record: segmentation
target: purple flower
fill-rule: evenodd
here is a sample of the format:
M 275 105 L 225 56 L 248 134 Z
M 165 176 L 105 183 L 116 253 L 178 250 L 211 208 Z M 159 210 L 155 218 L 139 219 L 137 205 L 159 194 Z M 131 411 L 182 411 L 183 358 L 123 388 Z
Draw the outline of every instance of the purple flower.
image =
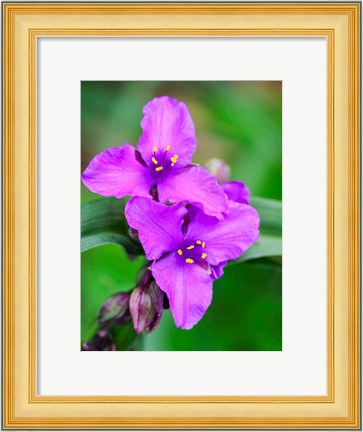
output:
M 227 198 L 213 176 L 204 168 L 191 164 L 192 156 L 196 149 L 196 139 L 193 121 L 185 104 L 169 97 L 165 96 L 151 100 L 143 109 L 144 119 L 140 122 L 143 132 L 138 143 L 138 150 L 126 143 L 121 147 L 114 147 L 107 150 L 94 157 L 82 175 L 82 180 L 86 187 L 93 192 L 106 196 L 113 196 L 120 198 L 127 195 L 143 197 L 156 197 L 161 203 L 176 202 L 184 202 L 192 204 L 200 208 L 207 214 L 222 219 L 224 214 L 228 214 L 228 207 Z
M 211 303 L 212 295 L 212 280 L 221 276 L 225 264 L 229 260 L 238 258 L 257 240 L 259 232 L 259 216 L 255 209 L 244 204 L 229 201 L 229 215 L 222 221 L 207 215 L 192 205 L 187 209 L 180 203 L 175 205 L 167 206 L 146 198 L 135 197 L 128 202 L 125 213 L 130 226 L 139 231 L 139 238 L 148 260 L 152 261 L 151 270 L 158 286 L 167 294 L 176 326 L 185 329 L 190 329 L 200 320 Z
M 231 181 L 220 184 L 220 186 L 223 190 L 227 196 L 229 200 L 239 203 L 250 205 L 248 198 L 249 198 L 251 194 L 249 189 L 243 182 L 239 181 Z
M 251 194 L 249 189 L 243 182 L 239 181 L 229 181 L 231 172 L 230 167 L 226 162 L 221 159 L 213 158 L 207 161 L 205 165 L 207 169 L 216 179 L 218 183 L 227 196 L 229 200 L 245 204 L 250 204 L 248 200 Z

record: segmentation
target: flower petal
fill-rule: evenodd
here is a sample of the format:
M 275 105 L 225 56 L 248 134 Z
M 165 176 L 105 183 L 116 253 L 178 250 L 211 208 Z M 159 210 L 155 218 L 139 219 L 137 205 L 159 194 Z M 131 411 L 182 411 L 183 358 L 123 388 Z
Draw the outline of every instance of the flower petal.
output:
M 184 206 L 180 203 L 176 205 L 168 206 L 146 198 L 138 197 L 134 197 L 127 203 L 125 211 L 126 218 L 130 226 L 138 231 L 139 239 L 145 251 L 148 260 L 153 260 L 157 259 L 167 252 L 176 251 L 183 239 L 182 228 L 183 220 L 187 212 Z
M 232 181 L 228 182 L 225 182 L 220 185 L 223 190 L 227 196 L 229 200 L 245 204 L 250 204 L 248 200 L 248 199 L 251 194 L 249 189 L 243 182 L 239 181 Z
M 213 280 L 218 279 L 223 276 L 224 272 L 224 268 L 227 264 L 227 261 L 223 262 L 219 263 L 221 264 L 210 266 L 211 274 L 211 278 L 212 276 Z
M 254 242 L 258 240 L 260 219 L 256 210 L 250 206 L 229 201 L 230 210 L 228 215 L 223 221 L 219 221 L 213 217 L 209 217 L 199 210 L 192 209 L 192 219 L 188 227 L 186 238 L 193 242 L 197 239 L 205 243 L 204 251 L 207 255 L 207 261 L 212 265 L 216 265 L 222 262 L 237 258 L 243 254 Z
M 174 253 L 157 261 L 153 264 L 151 269 L 154 277 L 160 289 L 166 293 L 168 297 L 172 313 L 176 326 L 185 329 L 191 329 L 202 317 L 211 303 L 212 297 L 212 279 L 204 269 L 194 264 L 185 263 L 177 254 Z
M 168 149 L 166 157 L 170 158 L 177 154 L 177 161 L 175 164 L 179 167 L 183 167 L 189 164 L 196 149 L 196 141 L 194 125 L 188 110 L 185 104 L 167 96 L 155 98 L 145 105 L 143 111 L 144 117 L 141 124 L 143 131 L 138 143 L 138 148 L 144 160 L 148 165 L 152 163 L 152 157 L 164 155 L 166 150 Z M 154 148 L 158 150 L 154 153 Z
M 113 147 L 95 156 L 82 174 L 82 180 L 86 187 L 93 192 L 106 196 L 114 196 L 117 198 L 121 198 L 127 195 L 150 197 L 149 191 L 153 183 L 149 173 L 149 169 L 140 164 L 137 160 L 135 154 L 135 148 L 126 143 L 121 147 Z
M 215 178 L 205 169 L 198 166 L 192 165 L 178 171 L 174 176 L 167 176 L 161 179 L 158 183 L 158 192 L 160 201 L 164 202 L 187 202 L 201 209 L 207 214 L 222 219 L 224 214 L 228 214 L 228 201 L 225 194 L 217 183 Z

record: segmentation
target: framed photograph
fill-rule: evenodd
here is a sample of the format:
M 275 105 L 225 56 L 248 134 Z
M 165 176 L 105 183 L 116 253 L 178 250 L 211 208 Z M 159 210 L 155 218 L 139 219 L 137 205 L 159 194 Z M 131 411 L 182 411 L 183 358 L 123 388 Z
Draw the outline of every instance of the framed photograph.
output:
M 360 42 L 360 2 L 291 3 L 71 3 L 4 2 L 3 7 L 3 130 L 3 307 L 4 321 L 3 344 L 3 428 L 13 429 L 360 429 Z
M 81 233 L 82 241 L 81 272 L 81 344 L 83 350 L 204 351 L 282 351 L 282 205 L 282 83 L 277 81 L 148 81 L 83 81 L 81 85 L 81 158 L 82 184 Z M 145 255 L 151 236 L 166 242 L 159 256 Z M 163 212 L 172 211 L 181 199 L 189 213 L 181 215 L 186 226 L 180 231 L 181 220 Z M 200 228 L 193 228 L 193 221 L 187 221 L 191 212 L 207 215 Z M 176 224 L 167 228 L 168 233 L 175 230 L 176 238 L 164 237 L 166 220 L 172 218 Z M 149 204 L 153 206 L 142 216 L 140 227 L 135 210 Z M 220 220 L 218 215 L 227 201 L 225 194 L 230 202 L 230 211 Z M 159 275 L 157 267 L 168 262 L 171 269 Z M 149 220 L 151 226 L 142 231 L 153 210 L 158 216 Z M 119 145 L 121 132 L 130 137 Z M 148 93 L 151 100 L 142 106 Z M 198 283 L 198 275 L 207 277 Z M 129 144 L 136 141 L 138 150 Z M 163 274 L 168 274 L 167 280 L 161 280 Z M 180 243 L 178 231 L 184 238 Z

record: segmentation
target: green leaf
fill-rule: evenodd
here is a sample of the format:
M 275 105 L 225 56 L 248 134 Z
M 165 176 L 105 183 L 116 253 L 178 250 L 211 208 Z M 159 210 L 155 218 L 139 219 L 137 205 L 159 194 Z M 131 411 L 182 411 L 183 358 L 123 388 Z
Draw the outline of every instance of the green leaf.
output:
M 100 330 L 99 325 L 97 320 L 95 320 L 88 332 L 83 343 L 88 341 L 92 339 L 96 333 Z
M 258 260 L 262 258 L 281 257 L 282 255 L 282 205 L 280 201 L 262 198 L 254 197 L 250 199 L 251 204 L 259 213 L 261 222 L 260 225 L 260 240 L 257 242 L 239 258 L 231 262 L 230 264 L 240 263 L 252 260 Z M 275 262 L 274 264 L 280 264 Z
M 274 256 L 270 257 L 267 257 L 259 258 L 247 261 L 245 264 L 248 264 L 249 266 L 256 267 L 260 269 L 269 269 L 275 271 L 282 271 L 282 257 L 280 256 Z
M 132 240 L 128 234 L 128 226 L 124 215 L 124 211 L 127 200 L 123 199 L 118 199 L 110 197 L 106 197 L 92 201 L 82 206 L 81 217 L 81 252 L 106 244 L 115 243 L 124 247 L 127 252 L 131 255 L 139 255 L 143 253 L 141 246 Z
M 260 216 L 261 222 L 260 229 L 261 233 L 266 234 L 271 234 L 282 237 L 282 205 L 281 201 L 274 200 L 256 197 L 251 197 L 250 200 L 251 205 L 257 210 Z
M 249 249 L 238 259 L 231 263 L 239 263 L 247 261 L 261 258 L 266 257 L 276 257 L 282 255 L 282 238 L 277 236 L 264 235 L 260 234 L 260 240 L 257 242 Z

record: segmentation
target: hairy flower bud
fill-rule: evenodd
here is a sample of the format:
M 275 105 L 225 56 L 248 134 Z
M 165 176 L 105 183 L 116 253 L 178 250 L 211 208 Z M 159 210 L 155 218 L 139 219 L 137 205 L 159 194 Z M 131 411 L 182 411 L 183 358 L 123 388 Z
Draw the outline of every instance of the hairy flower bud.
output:
M 146 332 L 150 332 L 156 329 L 160 321 L 163 308 L 164 294 L 156 284 L 149 269 L 148 269 L 137 287 L 132 291 L 130 299 L 130 310 L 134 328 L 137 333 Z
M 103 305 L 99 312 L 98 319 L 98 323 L 101 329 L 108 329 L 124 323 L 130 320 L 131 318 L 129 307 L 130 293 L 117 293 L 109 298 Z
M 230 177 L 230 167 L 222 160 L 217 158 L 213 158 L 208 161 L 207 161 L 205 165 L 207 169 L 216 179 L 219 184 L 229 181 Z
M 85 342 L 82 346 L 82 351 L 115 351 L 116 347 L 110 334 L 105 330 L 98 331 L 91 339 Z

